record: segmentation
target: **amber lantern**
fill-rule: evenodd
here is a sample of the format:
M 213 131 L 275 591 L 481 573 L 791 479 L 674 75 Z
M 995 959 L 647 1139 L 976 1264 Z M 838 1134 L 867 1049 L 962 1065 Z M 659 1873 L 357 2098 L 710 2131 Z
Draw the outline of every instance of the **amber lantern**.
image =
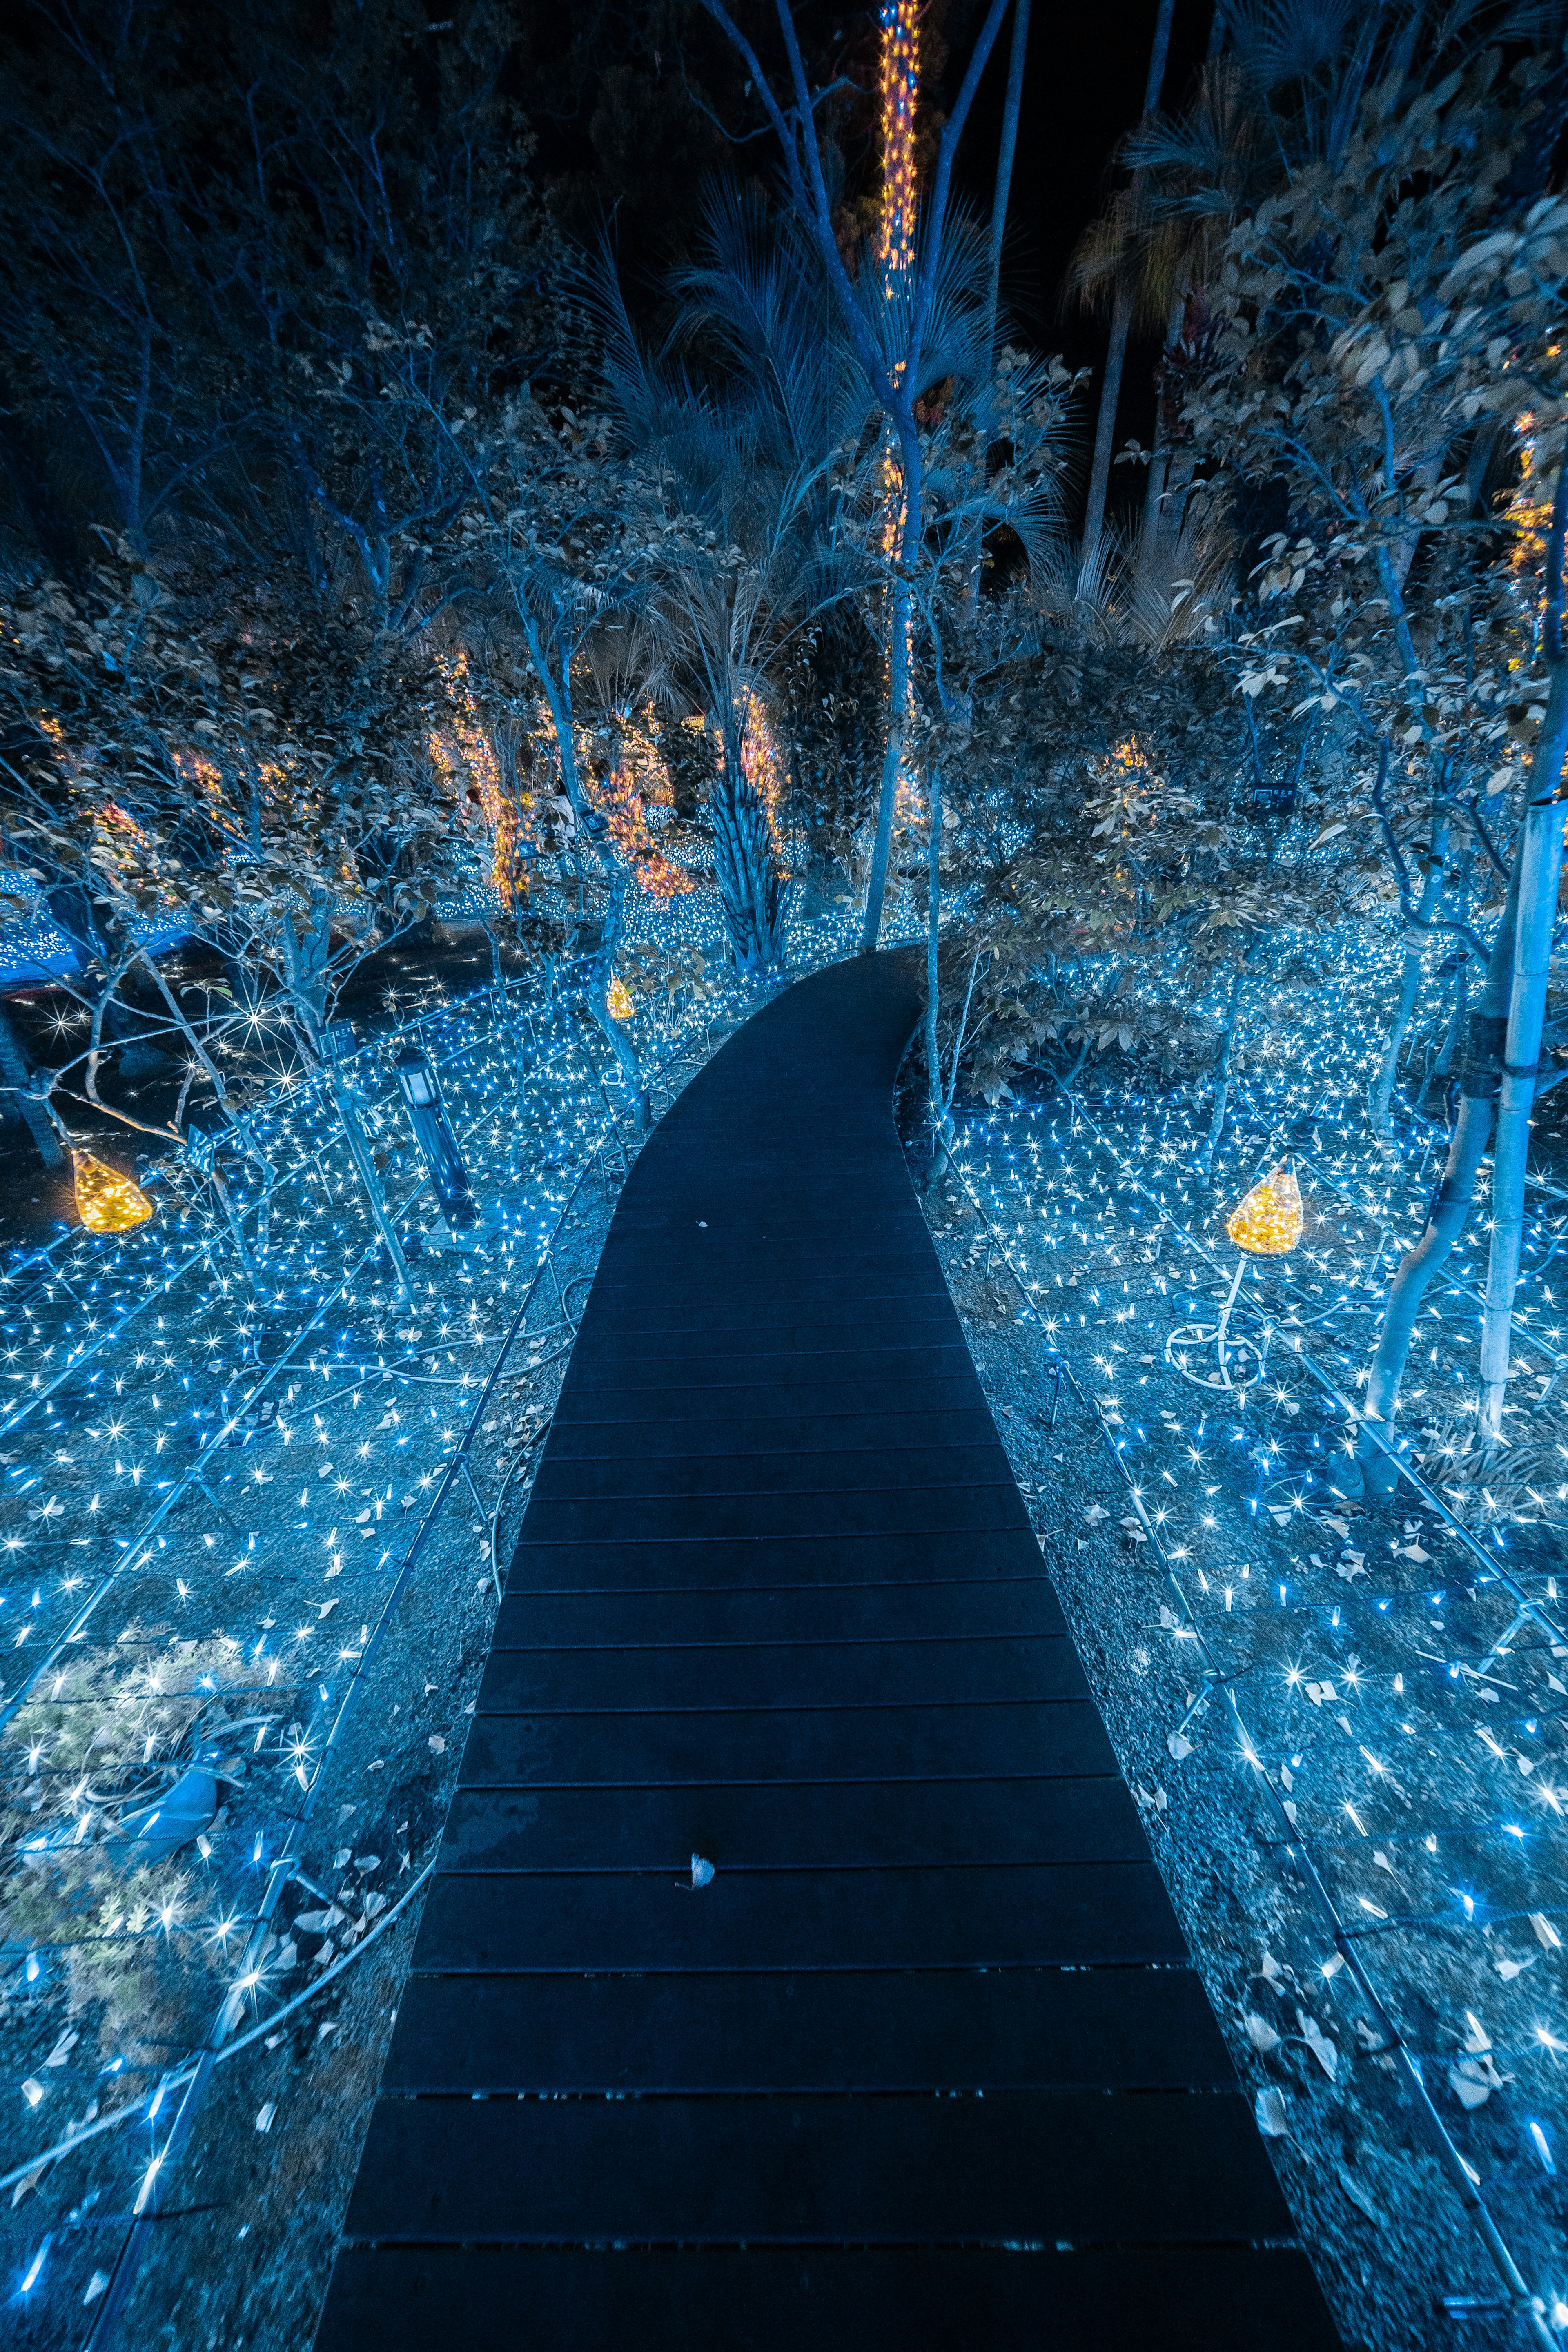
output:
M 108 1165 L 86 1150 L 73 1150 L 75 1206 L 84 1228 L 95 1234 L 118 1234 L 138 1227 L 153 1217 L 153 1205 L 132 1178 Z
M 634 1002 L 621 977 L 616 973 L 611 980 L 607 996 L 607 1008 L 612 1017 L 622 1022 L 631 1019 L 635 1012 Z
M 1226 1232 L 1233 1244 L 1251 1255 L 1268 1256 L 1288 1254 L 1300 1241 L 1303 1228 L 1303 1210 L 1299 1184 L 1290 1161 L 1285 1160 L 1248 1192 L 1226 1222 Z

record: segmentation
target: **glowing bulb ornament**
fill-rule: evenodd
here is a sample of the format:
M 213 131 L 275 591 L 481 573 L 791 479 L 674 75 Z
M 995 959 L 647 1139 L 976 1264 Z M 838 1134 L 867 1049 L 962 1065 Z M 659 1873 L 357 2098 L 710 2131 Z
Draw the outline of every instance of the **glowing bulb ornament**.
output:
M 635 1011 L 634 1002 L 621 977 L 617 974 L 612 977 L 607 995 L 607 1010 L 614 1019 L 624 1022 L 632 1018 Z
M 1262 1377 L 1267 1345 L 1246 1335 L 1230 1337 L 1229 1323 L 1249 1257 L 1288 1255 L 1300 1240 L 1304 1219 L 1300 1186 L 1289 1159 L 1248 1192 L 1226 1221 L 1226 1232 L 1242 1254 L 1215 1324 L 1195 1323 L 1180 1326 L 1166 1339 L 1165 1359 L 1186 1379 L 1200 1387 L 1227 1391 Z
M 153 1203 L 132 1178 L 107 1165 L 88 1150 L 73 1150 L 75 1206 L 82 1225 L 96 1234 L 116 1234 L 132 1230 L 151 1220 L 153 1213 Z
M 1303 1228 L 1303 1210 L 1299 1183 L 1289 1159 L 1248 1192 L 1226 1222 L 1226 1233 L 1233 1244 L 1251 1255 L 1276 1255 L 1289 1254 L 1300 1241 Z

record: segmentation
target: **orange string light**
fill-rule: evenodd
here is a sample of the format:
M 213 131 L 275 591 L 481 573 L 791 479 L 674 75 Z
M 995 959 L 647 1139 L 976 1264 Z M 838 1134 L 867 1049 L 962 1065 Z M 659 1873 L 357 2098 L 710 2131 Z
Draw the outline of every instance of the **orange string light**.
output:
M 914 128 L 919 77 L 918 14 L 912 0 L 885 0 L 881 9 L 880 100 L 884 167 L 878 257 L 889 276 L 908 268 L 911 261 L 916 204 L 915 146 Z

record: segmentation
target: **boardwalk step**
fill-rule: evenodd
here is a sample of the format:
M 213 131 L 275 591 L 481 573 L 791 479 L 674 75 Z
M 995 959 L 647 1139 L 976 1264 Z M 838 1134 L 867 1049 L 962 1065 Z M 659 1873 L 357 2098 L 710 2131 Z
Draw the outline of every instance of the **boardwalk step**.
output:
M 1229 2248 L 1100 2252 L 839 2251 L 790 2252 L 384 2251 L 347 2250 L 339 2259 L 320 2343 L 337 2352 L 428 2352 L 433 2342 L 485 2343 L 508 2352 L 536 2345 L 564 2352 L 1106 2352 L 1120 2345 L 1157 2352 L 1330 2352 L 1336 2344 L 1305 2257 L 1294 2251 L 1241 2252 Z

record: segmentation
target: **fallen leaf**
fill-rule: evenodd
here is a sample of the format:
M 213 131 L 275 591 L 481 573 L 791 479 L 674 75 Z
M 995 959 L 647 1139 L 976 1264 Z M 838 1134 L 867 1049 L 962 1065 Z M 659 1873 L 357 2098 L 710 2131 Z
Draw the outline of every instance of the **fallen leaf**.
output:
M 1338 2050 L 1336 2045 L 1308 2013 L 1298 2008 L 1297 2018 L 1301 2037 L 1331 2080 L 1334 2080 L 1337 2073 Z
M 1277 2086 L 1269 2085 L 1259 2089 L 1256 2095 L 1254 2110 L 1256 2122 L 1261 2134 L 1268 2137 L 1281 2137 L 1288 2135 L 1289 2127 L 1283 2095 Z
M 1367 2190 L 1345 2167 L 1339 2168 L 1338 2179 L 1348 2198 L 1375 2226 L 1382 2228 L 1386 2226 L 1384 2218 Z

